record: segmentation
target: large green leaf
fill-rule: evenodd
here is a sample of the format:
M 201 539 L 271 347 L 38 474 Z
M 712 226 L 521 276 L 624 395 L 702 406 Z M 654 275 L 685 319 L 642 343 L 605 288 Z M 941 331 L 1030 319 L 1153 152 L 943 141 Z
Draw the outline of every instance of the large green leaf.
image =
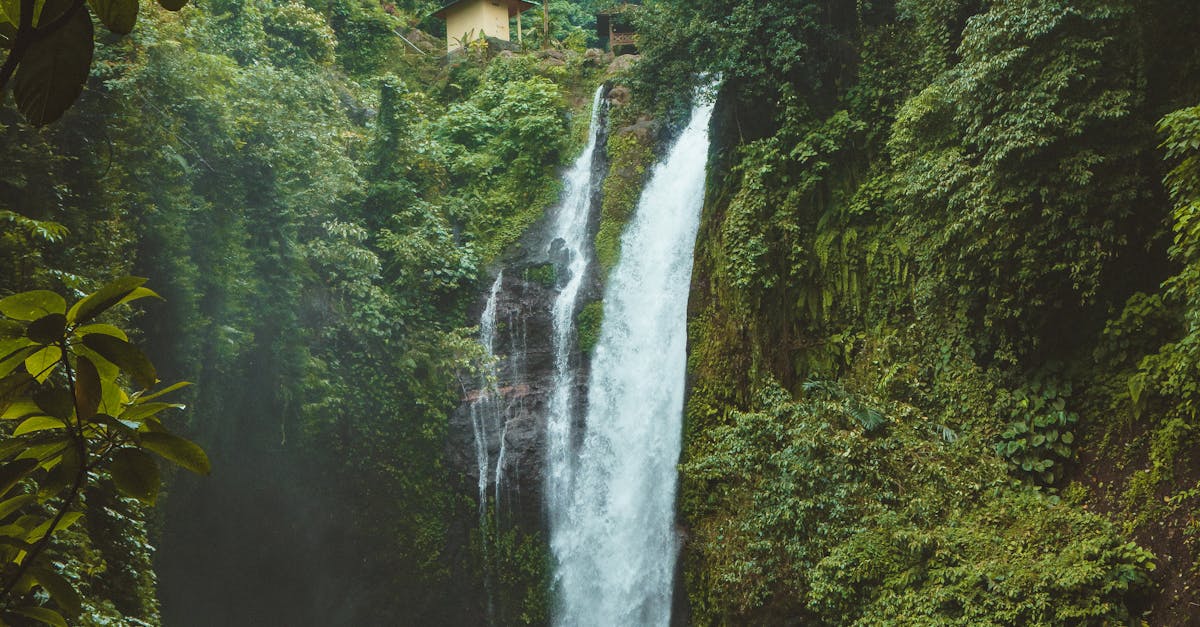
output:
M 109 335 L 101 334 L 89 334 L 82 338 L 83 344 L 97 353 L 104 358 L 132 375 L 137 382 L 144 388 L 151 388 L 157 381 L 156 372 L 153 365 L 141 350 L 129 343 Z
M 87 419 L 96 414 L 102 399 L 102 385 L 99 373 L 92 361 L 80 355 L 76 361 L 76 377 L 74 395 L 76 408 L 79 419 Z
M 15 27 L 19 24 L 19 0 L 0 0 L 0 21 L 11 25 Z
M 17 461 L 28 460 L 33 460 L 43 469 L 48 470 L 58 465 L 66 451 L 73 447 L 68 433 L 62 430 L 40 431 L 31 437 L 38 438 L 38 444 L 33 444 L 21 450 L 17 457 Z
M 77 342 L 72 348 L 77 356 L 87 358 L 97 370 L 102 381 L 109 382 L 115 382 L 118 378 L 120 374 L 120 369 L 115 365 L 102 357 L 97 353 Z
M 124 393 L 121 387 L 114 382 L 102 379 L 102 397 L 98 412 L 113 416 L 122 414 L 125 400 Z
M 91 417 L 90 422 L 105 426 L 108 431 L 117 433 L 125 437 L 136 441 L 140 441 L 136 423 L 125 423 L 109 415 L 100 413 Z
M 21 337 L 19 338 L 11 338 L 0 340 L 0 362 L 10 362 L 16 354 L 26 347 L 35 345 L 28 337 Z
M 10 438 L 0 442 L 0 460 L 6 460 L 19 452 L 24 452 L 30 444 L 25 438 Z
M 23 548 L 28 544 L 22 539 L 29 533 L 31 517 L 27 515 L 19 517 L 16 522 L 9 524 L 0 526 L 0 538 L 21 538 L 19 547 Z M 16 543 L 12 546 L 18 546 Z
M 43 413 L 33 400 L 27 398 L 18 400 L 10 404 L 0 415 L 0 420 L 10 420 L 23 419 L 36 414 Z
M 0 313 L 15 320 L 33 321 L 53 313 L 66 314 L 66 302 L 59 294 L 46 290 L 36 290 L 27 292 L 18 293 L 0 300 Z
M 67 314 L 67 319 L 74 324 L 81 324 L 89 321 L 120 302 L 148 280 L 140 277 L 123 277 L 107 284 L 95 292 L 76 303 Z M 97 4 L 132 4 L 133 16 L 130 23 L 132 29 L 132 20 L 136 18 L 137 2 L 132 0 L 90 0 L 94 7 Z M 100 15 L 101 19 L 108 25 L 104 17 Z
M 31 375 L 40 382 L 45 382 L 53 373 L 56 365 L 62 357 L 62 352 L 60 348 L 56 346 L 47 346 L 30 355 L 25 360 L 25 364 L 26 368 Z
M 120 34 L 128 34 L 133 28 L 136 22 L 139 4 L 138 0 L 88 0 L 88 3 L 102 22 L 110 31 Z
M 35 345 L 30 345 L 12 352 L 3 357 L 0 357 L 0 377 L 7 377 L 14 374 L 13 373 L 30 355 L 42 349 Z
M 32 125 L 44 125 L 57 120 L 75 101 L 81 93 L 89 73 L 94 49 L 92 20 L 86 9 L 77 9 L 62 26 L 31 46 L 19 65 L 13 78 L 13 96 L 19 110 Z M 65 313 L 65 308 L 57 313 Z
M 0 378 L 0 407 L 7 408 L 8 404 L 14 402 L 23 398 L 35 381 L 27 372 L 16 372 Z
M 192 385 L 191 382 L 184 381 L 182 382 L 178 382 L 156 392 L 144 395 L 135 396 L 133 400 L 136 403 L 143 403 L 162 396 L 182 388 Z
M 15 496 L 0 503 L 0 520 L 2 520 L 26 506 L 36 501 L 36 495 L 30 494 Z
M 138 287 L 122 299 L 119 304 L 125 304 L 139 299 L 151 297 L 163 300 L 161 296 L 151 289 L 144 287 Z
M 128 342 L 128 337 L 126 333 L 116 326 L 100 323 L 78 326 L 73 333 L 81 337 L 88 334 L 95 333 L 110 335 Z
M 44 502 L 56 497 L 71 485 L 79 476 L 81 461 L 78 449 L 72 445 L 63 450 L 62 455 L 53 460 L 58 463 L 49 469 L 49 475 L 39 484 L 38 495 L 39 500 Z M 48 464 L 43 464 L 44 468 Z
M 19 321 L 0 318 L 0 340 L 9 340 L 19 338 L 24 338 L 26 333 L 26 325 Z
M 59 429 L 64 429 L 66 426 L 62 420 L 49 416 L 34 416 L 23 421 L 13 432 L 13 436 L 19 436 L 40 431 Z
M 60 419 L 64 421 L 70 418 L 74 410 L 74 396 L 70 391 L 60 388 L 44 388 L 33 394 L 33 400 L 39 408 L 49 415 Z
M 207 475 L 211 473 L 211 466 L 207 455 L 201 447 L 186 439 L 169 433 L 159 432 L 142 432 L 141 437 L 143 447 L 186 469 L 198 474 Z
M 59 521 L 55 524 L 53 519 L 46 521 L 29 532 L 25 539 L 32 543 L 36 543 L 47 535 L 52 535 L 53 533 L 67 529 L 83 516 L 83 512 L 78 511 L 66 512 Z
M 115 485 L 119 491 L 126 495 L 149 504 L 154 504 L 160 487 L 159 471 L 155 460 L 141 450 L 130 448 L 124 448 L 115 453 L 110 467 L 110 472 Z
M 132 405 L 119 416 L 120 420 L 135 422 L 139 422 L 148 417 L 153 416 L 167 409 L 185 409 L 184 405 L 178 404 L 155 402 Z
M 35 342 L 43 345 L 61 342 L 67 323 L 67 318 L 62 314 L 54 313 L 42 317 L 30 324 L 27 329 L 27 336 Z
M 53 627 L 69 627 L 64 618 L 58 613 L 43 607 L 28 606 L 11 609 L 11 612 L 37 621 Z
M 4 496 L 20 481 L 30 472 L 37 467 L 37 461 L 30 459 L 22 459 L 3 464 L 0 468 L 0 497 Z
M 28 569 L 29 574 L 48 592 L 60 609 L 69 616 L 78 616 L 82 610 L 81 598 L 72 585 L 60 574 L 48 568 L 33 566 Z

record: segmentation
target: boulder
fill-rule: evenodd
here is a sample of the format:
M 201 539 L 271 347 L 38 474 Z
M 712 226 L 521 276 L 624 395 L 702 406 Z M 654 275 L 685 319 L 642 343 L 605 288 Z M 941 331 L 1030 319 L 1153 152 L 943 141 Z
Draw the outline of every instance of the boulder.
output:
M 604 51 L 596 48 L 588 48 L 583 55 L 583 62 L 586 67 L 600 67 L 608 63 Z
M 609 90 L 607 97 L 611 105 L 616 106 L 623 106 L 628 104 L 631 99 L 631 92 L 627 87 L 620 85 L 616 85 Z
M 627 54 L 618 56 L 610 63 L 607 70 L 608 74 L 613 75 L 624 72 L 633 67 L 641 57 L 638 55 Z
M 428 53 L 433 53 L 438 52 L 444 49 L 445 43 L 440 39 L 436 38 L 421 30 L 414 28 L 405 33 L 405 37 L 416 47 Z
M 641 142 L 647 142 L 651 140 L 657 131 L 657 124 L 652 118 L 647 115 L 641 115 L 634 124 L 619 129 L 618 133 L 623 135 L 627 134 L 631 134 L 637 137 Z
M 512 41 L 500 39 L 495 37 L 488 36 L 487 39 L 489 53 L 496 55 L 504 51 L 519 52 L 521 49 L 521 45 Z

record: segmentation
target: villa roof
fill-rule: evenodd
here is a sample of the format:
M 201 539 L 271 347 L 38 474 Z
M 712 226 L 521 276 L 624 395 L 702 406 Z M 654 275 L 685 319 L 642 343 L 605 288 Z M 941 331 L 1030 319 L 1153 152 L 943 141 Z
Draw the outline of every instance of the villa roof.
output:
M 510 17 L 531 9 L 539 5 L 539 3 L 526 0 L 497 0 L 505 3 L 508 7 L 508 12 Z M 457 5 L 469 2 L 483 1 L 481 0 L 455 0 L 446 4 L 433 14 L 434 18 L 445 19 L 447 14 L 450 9 Z

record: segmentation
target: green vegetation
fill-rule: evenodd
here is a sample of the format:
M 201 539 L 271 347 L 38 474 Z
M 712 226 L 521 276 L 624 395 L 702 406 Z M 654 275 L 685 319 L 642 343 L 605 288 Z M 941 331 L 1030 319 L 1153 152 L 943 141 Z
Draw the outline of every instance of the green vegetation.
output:
M 588 97 L 601 80 L 614 85 L 595 258 L 602 276 L 618 262 L 620 238 L 656 156 L 686 115 L 699 72 L 720 76 L 709 179 L 689 308 L 689 379 L 680 496 L 686 598 L 692 624 L 947 625 L 1184 624 L 1200 601 L 1200 54 L 1200 4 L 1175 0 L 735 0 L 657 0 L 638 12 L 643 59 L 614 74 L 592 53 L 595 1 L 551 0 L 551 52 L 540 52 L 541 11 L 523 14 L 528 51 L 499 53 L 482 44 L 446 58 L 432 0 L 210 0 L 184 8 L 115 1 L 0 1 L 0 37 L 16 105 L 0 108 L 0 402 L 7 426 L 0 450 L 0 562 L 7 621 L 82 624 L 480 624 L 544 624 L 551 613 L 550 556 L 536 513 L 512 512 L 479 527 L 474 487 L 448 461 L 449 422 L 482 358 L 472 312 L 485 283 L 560 194 L 558 174 L 585 142 Z M 169 433 L 153 413 L 173 408 L 149 392 L 159 376 L 198 383 L 176 393 L 188 408 Z M 591 302 L 576 317 L 580 349 L 597 343 L 604 307 Z M 125 296 L 147 295 L 133 274 L 152 276 L 163 297 L 116 309 Z M 164 489 L 149 451 L 209 477 L 168 472 Z M 526 267 L 523 279 L 552 288 L 553 265 Z
M 1008 478 L 1004 464 L 988 457 L 980 441 L 948 438 L 914 408 L 898 404 L 872 409 L 837 387 L 812 384 L 802 402 L 792 402 L 787 391 L 771 386 L 759 392 L 753 412 L 731 414 L 728 424 L 710 433 L 714 447 L 686 463 L 682 471 L 705 489 L 689 491 L 687 510 L 698 516 L 692 543 L 705 554 L 705 568 L 690 570 L 696 624 L 781 624 L 800 618 L 807 623 L 839 625 L 920 624 L 997 625 L 1072 624 L 1093 621 L 1127 622 L 1130 617 L 1123 603 L 1127 591 L 1145 582 L 1145 573 L 1153 568 L 1150 553 L 1121 538 L 1111 523 L 1025 490 Z
M 461 523 L 472 519 L 473 502 L 445 458 L 448 416 L 460 402 L 461 384 L 480 355 L 467 313 L 488 266 L 557 198 L 559 170 L 577 149 L 570 106 L 593 91 L 599 78 L 574 55 L 564 67 L 529 56 L 440 58 L 438 42 L 410 31 L 432 7 L 427 3 L 213 1 L 172 14 L 146 6 L 129 38 L 98 37 L 91 76 L 77 104 L 44 131 L 25 124 L 11 107 L 0 108 L 0 296 L 37 288 L 82 296 L 115 276 L 152 274 L 165 300 L 115 322 L 132 329 L 165 378 L 185 378 L 198 384 L 179 393 L 187 406 L 185 431 L 211 454 L 215 475 L 201 480 L 173 476 L 154 511 L 96 488 L 85 498 L 87 523 L 56 535 L 56 550 L 74 574 L 84 608 L 79 624 L 153 624 L 195 620 L 220 624 L 437 624 L 474 622 L 483 612 L 480 539 Z M 504 607 L 522 607 L 532 623 L 545 615 L 544 574 L 538 530 L 501 528 L 511 554 L 491 557 L 526 564 L 508 575 Z M 419 53 L 394 34 L 398 32 L 435 53 Z
M 693 618 L 699 624 L 773 624 L 802 615 L 815 624 L 884 624 L 899 620 L 941 624 L 1182 623 L 1192 615 L 1197 538 L 1196 386 L 1194 239 L 1200 59 L 1186 34 L 1200 25 L 1200 10 L 1160 1 L 963 0 L 838 3 L 780 0 L 768 2 L 659 2 L 642 16 L 645 57 L 635 70 L 635 84 L 660 88 L 659 115 L 677 121 L 689 99 L 687 76 L 698 69 L 722 74 L 712 178 L 698 243 L 690 332 L 692 391 L 687 407 L 681 513 L 696 541 L 684 546 Z M 810 378 L 826 382 L 887 418 L 880 435 L 863 436 L 805 388 Z M 754 399 L 762 389 L 775 389 L 781 400 L 764 405 Z M 923 520 L 911 510 L 951 498 Z M 883 502 L 855 504 L 883 489 Z
M 607 154 L 609 162 L 609 173 L 603 184 L 600 226 L 595 237 L 596 260 L 605 276 L 615 267 L 620 251 L 620 240 L 625 224 L 632 218 L 655 155 L 650 139 L 624 129 L 623 123 L 632 123 L 636 106 L 615 107 L 609 126 L 614 130 L 607 141 Z
M 576 327 L 578 347 L 581 352 L 588 354 L 592 352 L 599 340 L 601 327 L 603 319 L 603 301 L 594 301 L 585 305 L 576 316 Z
M 46 289 L 23 292 L 0 299 L 0 356 L 0 419 L 10 422 L 0 454 L 0 536 L 4 539 L 0 568 L 0 607 L 6 621 L 29 619 L 51 625 L 66 625 L 64 616 L 74 620 L 84 612 L 83 600 L 71 579 L 80 576 L 75 564 L 65 564 L 47 550 L 86 513 L 79 502 L 102 475 L 122 494 L 152 506 L 161 488 L 159 469 L 150 452 L 200 475 L 211 471 L 208 457 L 199 446 L 171 432 L 159 414 L 184 406 L 156 400 L 189 384 L 184 382 L 151 391 L 159 382 L 154 366 L 119 327 L 101 322 L 103 314 L 114 306 L 157 295 L 143 285 L 146 279 L 127 277 L 108 284 L 69 307 L 63 297 Z M 39 589 L 56 607 L 46 606 L 35 590 Z M 132 393 L 124 389 L 127 382 L 137 386 Z
M 549 289 L 554 288 L 557 284 L 558 280 L 556 266 L 550 262 L 528 267 L 523 272 L 523 280 L 533 283 Z

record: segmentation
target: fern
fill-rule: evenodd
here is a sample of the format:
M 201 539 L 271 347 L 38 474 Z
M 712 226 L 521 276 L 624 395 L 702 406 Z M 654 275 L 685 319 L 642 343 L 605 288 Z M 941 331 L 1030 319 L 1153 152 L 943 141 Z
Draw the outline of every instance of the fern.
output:
M 56 243 L 63 240 L 70 231 L 66 227 L 56 222 L 30 219 L 9 210 L 0 210 L 0 220 L 7 221 L 28 232 L 29 236 L 35 239 L 39 239 L 49 243 Z

